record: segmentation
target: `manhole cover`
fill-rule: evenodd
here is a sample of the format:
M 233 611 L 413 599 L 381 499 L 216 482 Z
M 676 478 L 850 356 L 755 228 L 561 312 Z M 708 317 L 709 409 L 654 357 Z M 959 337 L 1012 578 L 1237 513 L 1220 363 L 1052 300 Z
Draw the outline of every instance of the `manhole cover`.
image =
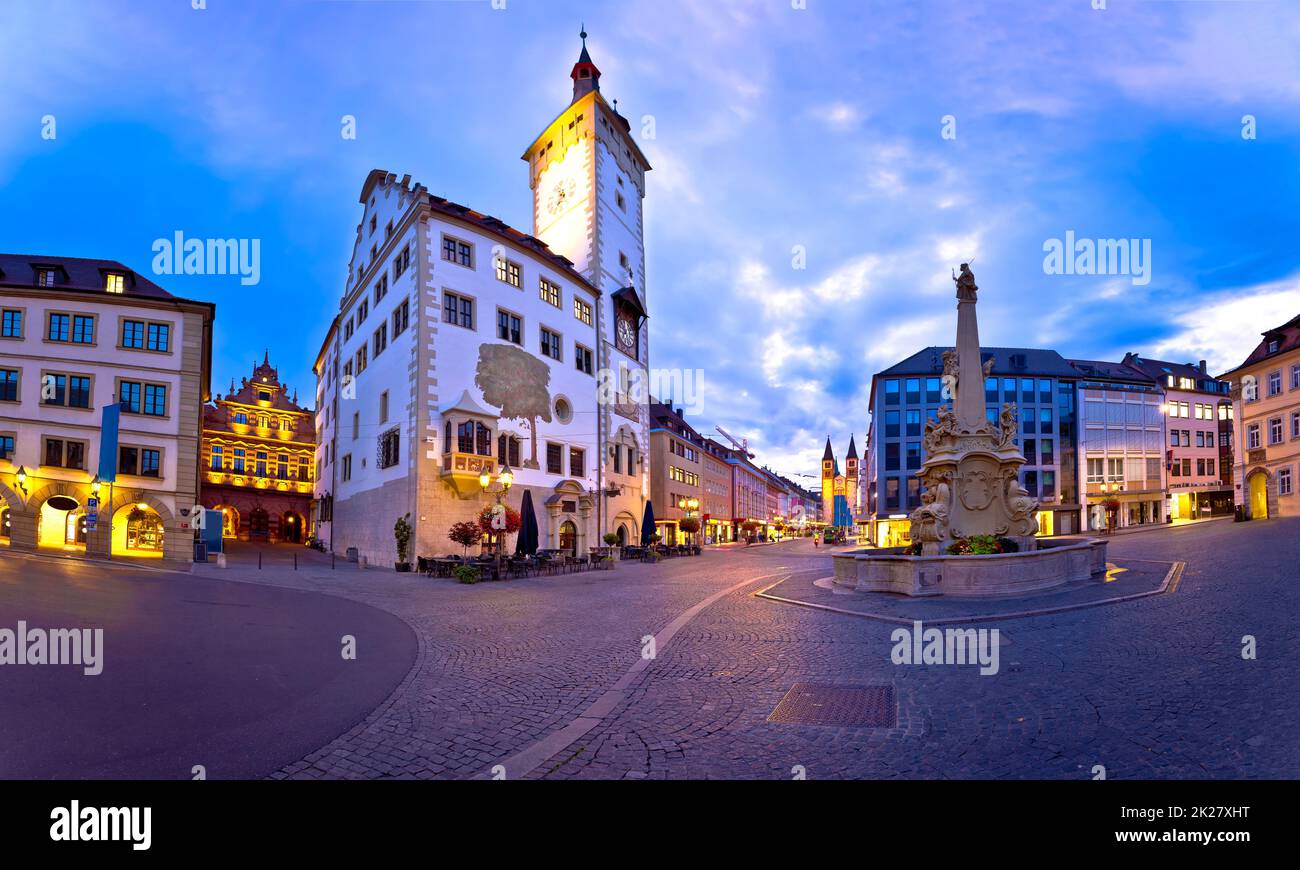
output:
M 893 686 L 850 686 L 804 683 L 796 683 L 780 702 L 767 720 L 774 723 L 850 727 L 892 728 L 896 726 L 897 710 Z

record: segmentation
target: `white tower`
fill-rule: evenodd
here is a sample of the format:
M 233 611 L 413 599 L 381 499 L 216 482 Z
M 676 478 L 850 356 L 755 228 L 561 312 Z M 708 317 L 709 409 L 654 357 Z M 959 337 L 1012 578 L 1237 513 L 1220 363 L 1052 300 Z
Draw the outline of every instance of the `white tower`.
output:
M 600 73 L 587 52 L 585 29 L 580 57 L 572 70 L 573 100 L 522 155 L 529 165 L 534 212 L 534 235 L 567 259 L 603 293 L 599 303 L 599 383 L 608 384 L 615 400 L 602 404 L 596 425 L 602 443 L 601 470 L 603 530 L 625 536 L 629 544 L 638 542 L 645 499 L 649 498 L 648 435 L 648 338 L 643 225 L 645 174 L 651 168 L 631 134 L 631 125 L 600 93 Z

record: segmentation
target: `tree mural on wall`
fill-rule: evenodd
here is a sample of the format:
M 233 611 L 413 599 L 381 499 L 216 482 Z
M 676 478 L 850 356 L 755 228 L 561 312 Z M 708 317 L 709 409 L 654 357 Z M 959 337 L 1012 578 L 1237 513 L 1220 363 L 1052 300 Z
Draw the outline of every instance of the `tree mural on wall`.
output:
M 476 386 L 482 391 L 485 402 L 500 409 L 500 417 L 522 421 L 529 427 L 531 434 L 531 456 L 524 464 L 528 468 L 541 468 L 538 460 L 537 421 L 551 422 L 551 397 L 549 391 L 550 367 L 540 359 L 511 344 L 486 343 L 480 346 L 475 379 Z

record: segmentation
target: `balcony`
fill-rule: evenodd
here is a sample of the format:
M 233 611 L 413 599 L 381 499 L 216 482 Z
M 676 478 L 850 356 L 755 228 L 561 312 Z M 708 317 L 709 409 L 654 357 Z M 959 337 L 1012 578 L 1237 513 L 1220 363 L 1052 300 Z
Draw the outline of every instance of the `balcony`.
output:
M 497 467 L 496 457 L 483 455 L 457 452 L 443 453 L 442 459 L 441 476 L 454 490 L 460 499 L 468 499 L 481 492 L 479 477 L 483 471 L 494 472 Z

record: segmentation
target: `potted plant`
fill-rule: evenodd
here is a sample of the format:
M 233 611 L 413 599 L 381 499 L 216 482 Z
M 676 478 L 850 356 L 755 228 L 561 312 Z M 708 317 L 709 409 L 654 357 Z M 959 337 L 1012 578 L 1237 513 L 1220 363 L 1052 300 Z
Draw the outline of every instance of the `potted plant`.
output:
M 453 570 L 453 574 L 459 583 L 466 584 L 474 584 L 479 582 L 480 576 L 479 569 L 472 565 L 462 565 L 457 567 Z
M 463 555 L 467 555 L 468 547 L 481 541 L 483 533 L 476 522 L 461 521 L 452 525 L 447 536 L 453 542 L 461 545 L 463 549 Z
M 522 521 L 520 513 L 507 505 L 488 505 L 479 514 L 477 520 L 479 528 L 483 534 L 491 537 L 499 553 L 504 546 L 504 535 L 517 533 L 521 527 Z
M 612 547 L 617 545 L 619 540 L 617 534 L 613 533 L 606 533 L 603 537 L 604 542 L 607 546 Z
M 397 553 L 396 572 L 410 572 L 411 564 L 408 560 L 409 548 L 412 531 L 409 521 L 410 514 L 408 513 L 396 521 L 394 528 L 394 534 Z

